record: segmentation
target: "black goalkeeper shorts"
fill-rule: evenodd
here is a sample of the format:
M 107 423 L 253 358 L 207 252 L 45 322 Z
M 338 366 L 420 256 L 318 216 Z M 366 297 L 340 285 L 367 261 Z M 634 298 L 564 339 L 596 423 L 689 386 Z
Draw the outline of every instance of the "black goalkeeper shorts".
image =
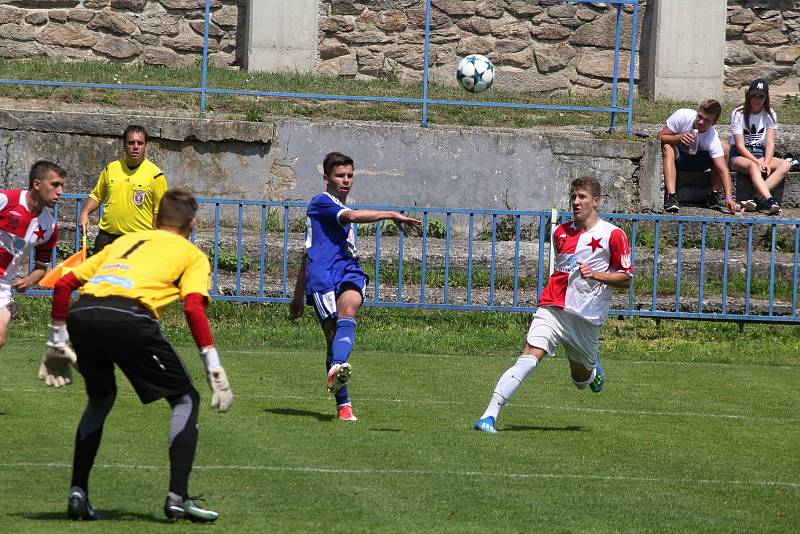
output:
M 159 323 L 148 309 L 137 301 L 118 297 L 95 297 L 84 295 L 70 309 L 67 324 L 70 339 L 77 355 L 79 370 L 85 381 L 87 393 L 90 398 L 102 398 L 116 393 L 114 366 L 118 366 L 127 377 L 143 403 L 149 403 L 161 398 L 189 393 L 194 389 L 191 379 L 176 351 L 161 333 Z

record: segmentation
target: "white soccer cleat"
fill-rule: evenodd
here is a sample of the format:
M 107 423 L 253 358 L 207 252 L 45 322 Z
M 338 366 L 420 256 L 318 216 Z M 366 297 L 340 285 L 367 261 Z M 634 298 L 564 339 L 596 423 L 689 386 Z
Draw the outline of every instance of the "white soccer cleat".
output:
M 336 394 L 347 382 L 352 373 L 352 366 L 346 362 L 341 364 L 334 364 L 330 369 L 327 376 L 326 386 L 330 394 Z

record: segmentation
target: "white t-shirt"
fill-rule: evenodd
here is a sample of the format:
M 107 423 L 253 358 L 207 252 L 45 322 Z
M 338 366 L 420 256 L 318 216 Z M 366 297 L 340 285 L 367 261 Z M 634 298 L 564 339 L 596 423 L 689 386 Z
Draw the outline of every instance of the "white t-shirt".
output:
M 743 108 L 740 107 L 733 110 L 731 117 L 731 133 L 729 143 L 734 146 L 735 140 L 734 135 L 743 133 L 745 145 L 749 146 L 766 147 L 767 129 L 778 129 L 777 118 L 774 109 L 771 116 L 764 108 L 760 113 L 749 116 L 749 125 L 745 128 Z
M 673 133 L 691 133 L 693 129 L 693 125 L 697 115 L 697 111 L 689 109 L 680 109 L 675 112 L 667 119 L 666 125 Z M 716 129 L 713 126 L 706 131 L 698 134 L 698 151 L 707 151 L 712 159 L 723 156 L 724 152 Z M 677 144 L 678 149 L 684 152 L 688 152 L 688 146 L 681 143 Z

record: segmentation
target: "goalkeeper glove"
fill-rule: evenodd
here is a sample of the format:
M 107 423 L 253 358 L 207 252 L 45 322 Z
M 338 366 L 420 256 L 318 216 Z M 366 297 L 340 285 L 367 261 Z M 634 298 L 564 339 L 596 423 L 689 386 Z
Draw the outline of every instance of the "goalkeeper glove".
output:
M 47 386 L 59 387 L 67 385 L 72 382 L 72 366 L 77 367 L 77 357 L 75 353 L 68 344 L 68 333 L 65 325 L 59 326 L 55 326 L 51 324 L 49 327 L 49 332 L 46 344 L 47 348 L 39 369 L 38 378 L 45 381 Z
M 201 357 L 204 363 L 207 373 L 207 380 L 212 392 L 211 407 L 220 412 L 225 412 L 229 410 L 233 402 L 233 396 L 227 376 L 219 361 L 219 356 L 217 350 L 213 347 L 207 347 L 201 351 Z

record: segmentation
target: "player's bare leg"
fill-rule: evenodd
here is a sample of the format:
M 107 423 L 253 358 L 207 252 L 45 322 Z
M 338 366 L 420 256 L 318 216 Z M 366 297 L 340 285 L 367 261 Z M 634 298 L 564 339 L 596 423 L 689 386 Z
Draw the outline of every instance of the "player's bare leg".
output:
M 581 363 L 573 360 L 569 360 L 572 379 L 575 386 L 582 390 L 589 386 L 593 392 L 598 393 L 602 390 L 605 383 L 605 377 L 599 360 L 599 356 L 597 356 L 596 366 L 592 369 L 588 369 Z
M 2 349 L 6 342 L 9 324 L 11 319 L 11 312 L 8 307 L 4 307 L 0 309 L 0 349 Z

